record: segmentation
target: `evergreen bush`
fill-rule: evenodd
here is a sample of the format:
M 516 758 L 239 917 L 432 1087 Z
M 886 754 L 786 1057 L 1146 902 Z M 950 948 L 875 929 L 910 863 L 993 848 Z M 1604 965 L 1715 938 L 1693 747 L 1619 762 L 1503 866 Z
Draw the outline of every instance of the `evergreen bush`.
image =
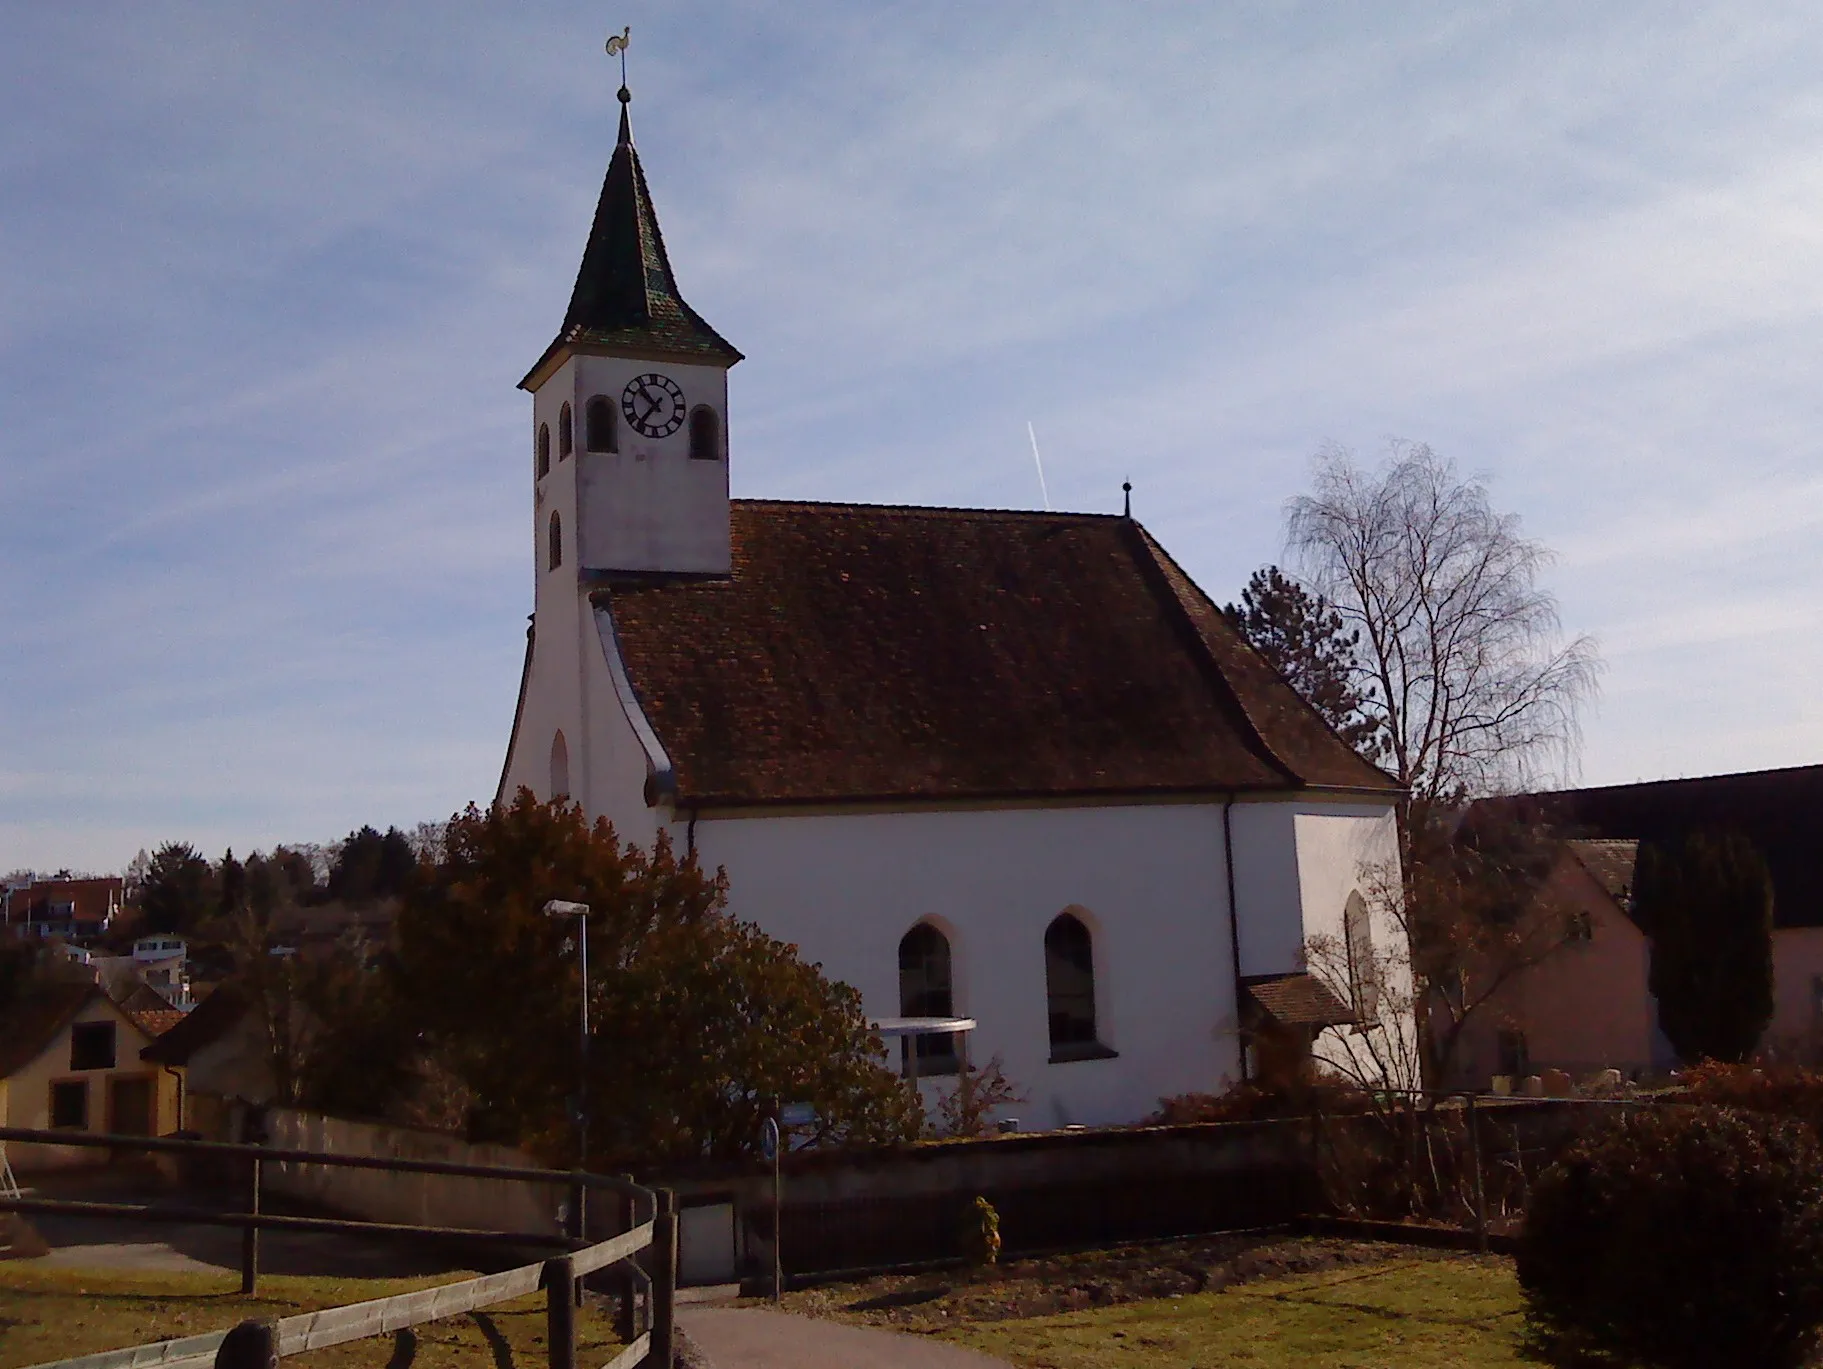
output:
M 1731 1365 L 1749 1369 L 1781 1369 L 1803 1363 L 1823 1322 L 1823 1152 L 1812 1130 L 1788 1119 L 1696 1106 L 1668 1106 L 1626 1113 L 1576 1142 L 1538 1179 L 1528 1210 L 1517 1263 L 1532 1328 L 1554 1356 L 1603 1353 L 1623 1362 L 1678 1369 Z

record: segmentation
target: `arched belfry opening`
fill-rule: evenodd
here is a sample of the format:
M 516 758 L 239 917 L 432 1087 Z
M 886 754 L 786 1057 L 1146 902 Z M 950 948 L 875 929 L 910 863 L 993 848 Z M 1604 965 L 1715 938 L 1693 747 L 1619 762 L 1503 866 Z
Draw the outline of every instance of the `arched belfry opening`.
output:
M 557 730 L 553 738 L 550 757 L 550 796 L 553 801 L 570 798 L 570 770 L 567 744 L 563 731 Z
M 721 425 L 714 409 L 705 405 L 694 408 L 689 417 L 689 455 L 693 460 L 720 460 L 722 455 L 721 446 Z
M 617 418 L 615 407 L 607 397 L 598 395 L 589 400 L 585 409 L 585 449 L 591 452 L 613 453 L 618 451 Z
M 555 570 L 561 566 L 563 553 L 562 530 L 560 514 L 554 510 L 550 516 L 548 528 L 548 570 Z
M 558 456 L 560 461 L 571 456 L 573 451 L 573 429 L 572 410 L 570 405 L 566 400 L 560 408 L 558 427 Z
M 551 462 L 550 455 L 550 432 L 548 424 L 540 424 L 537 431 L 536 444 L 536 476 L 541 479 L 549 474 Z

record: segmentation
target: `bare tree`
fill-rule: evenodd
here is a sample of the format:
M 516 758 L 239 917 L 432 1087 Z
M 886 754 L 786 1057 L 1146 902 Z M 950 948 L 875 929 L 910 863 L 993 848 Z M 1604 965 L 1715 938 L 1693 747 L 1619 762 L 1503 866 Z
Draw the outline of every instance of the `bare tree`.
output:
M 1288 539 L 1305 577 L 1361 636 L 1358 648 L 1365 685 L 1362 711 L 1382 724 L 1387 746 L 1384 762 L 1421 807 L 1526 783 L 1555 762 L 1562 771 L 1573 767 L 1580 710 L 1592 697 L 1600 666 L 1594 641 L 1584 635 L 1564 643 L 1554 598 L 1536 584 L 1551 555 L 1540 543 L 1522 537 L 1518 517 L 1493 511 L 1484 484 L 1459 477 L 1454 464 L 1423 444 L 1395 441 L 1378 471 L 1365 470 L 1345 447 L 1327 446 L 1315 460 L 1315 492 L 1293 500 L 1288 509 Z

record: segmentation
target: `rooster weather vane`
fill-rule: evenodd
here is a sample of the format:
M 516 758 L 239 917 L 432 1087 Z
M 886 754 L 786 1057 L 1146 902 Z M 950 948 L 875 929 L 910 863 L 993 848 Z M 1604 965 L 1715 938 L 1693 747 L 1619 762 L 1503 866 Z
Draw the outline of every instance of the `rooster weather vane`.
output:
M 626 52 L 630 39 L 630 26 L 624 26 L 621 34 L 609 36 L 606 42 L 606 53 L 610 56 L 619 55 L 621 70 L 621 87 L 624 93 L 626 86 Z

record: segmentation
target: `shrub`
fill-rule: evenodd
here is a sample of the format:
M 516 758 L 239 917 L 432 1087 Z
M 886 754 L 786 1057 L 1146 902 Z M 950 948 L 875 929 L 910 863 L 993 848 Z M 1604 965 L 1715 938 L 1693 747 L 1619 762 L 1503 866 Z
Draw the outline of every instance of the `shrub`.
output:
M 964 1256 L 974 1265 L 991 1266 L 997 1263 L 1002 1243 L 998 1212 L 985 1197 L 978 1196 L 965 1212 L 962 1224 L 962 1243 Z
M 1805 1123 L 1823 1134 L 1823 1073 L 1791 1065 L 1750 1066 L 1710 1062 L 1691 1067 L 1685 1074 L 1685 1097 L 1694 1102 L 1792 1118 Z
M 1198 1123 L 1254 1121 L 1317 1116 L 1357 1116 L 1371 1111 L 1374 1099 L 1351 1081 L 1322 1077 L 1309 1080 L 1269 1087 L 1247 1082 L 1219 1094 L 1193 1093 L 1160 1098 L 1158 1109 L 1146 1119 L 1144 1125 L 1172 1125 Z
M 1723 1365 L 1773 1368 L 1801 1363 L 1823 1321 L 1823 1154 L 1812 1131 L 1792 1121 L 1708 1107 L 1679 1106 L 1629 1112 L 1573 1143 L 1536 1183 L 1517 1259 L 1534 1332 L 1561 1351 L 1604 1352 L 1622 1360 L 1674 1369 Z

